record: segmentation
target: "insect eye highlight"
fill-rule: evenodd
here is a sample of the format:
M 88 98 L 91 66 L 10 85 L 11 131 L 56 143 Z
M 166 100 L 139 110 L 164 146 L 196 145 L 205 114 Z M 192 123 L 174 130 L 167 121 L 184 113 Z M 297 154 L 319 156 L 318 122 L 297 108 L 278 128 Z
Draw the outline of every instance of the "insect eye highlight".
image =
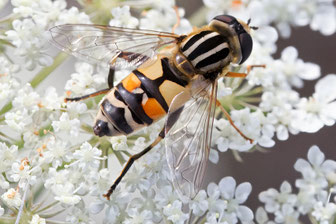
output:
M 213 21 L 214 20 L 217 20 L 228 24 L 232 24 L 237 22 L 236 18 L 232 16 L 228 15 L 221 15 L 214 17 Z

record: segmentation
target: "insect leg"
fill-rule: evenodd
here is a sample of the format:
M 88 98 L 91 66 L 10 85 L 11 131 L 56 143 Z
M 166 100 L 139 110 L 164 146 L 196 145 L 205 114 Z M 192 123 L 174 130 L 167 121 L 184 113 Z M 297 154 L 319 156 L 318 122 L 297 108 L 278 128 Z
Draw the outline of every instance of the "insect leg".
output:
M 96 92 L 86 95 L 78 97 L 70 98 L 65 98 L 64 100 L 65 102 L 72 101 L 78 101 L 93 97 L 98 95 L 105 94 L 110 91 L 110 88 L 105 88 L 107 89 L 100 90 Z
M 108 81 L 109 90 L 110 88 L 111 90 L 114 86 L 114 83 L 115 69 L 111 67 L 109 71 L 108 78 L 107 82 Z
M 236 78 L 245 78 L 247 75 L 247 73 L 240 73 L 232 72 L 228 72 L 225 76 L 225 77 Z
M 172 29 L 172 33 L 175 33 L 175 29 L 180 25 L 180 19 L 181 21 L 180 16 L 178 11 L 178 7 L 176 6 L 172 7 L 174 8 L 176 15 L 177 19 L 176 23 L 173 27 Z
M 249 74 L 249 73 L 253 68 L 257 67 L 266 68 L 266 65 L 264 64 L 260 65 L 248 65 L 247 68 L 247 74 Z
M 144 155 L 148 152 L 162 140 L 165 136 L 165 126 L 161 132 L 160 132 L 158 136 L 151 145 L 150 145 L 142 151 L 130 157 L 123 169 L 121 173 L 117 179 L 115 180 L 113 184 L 110 188 L 107 193 L 102 196 L 106 197 L 109 201 L 111 195 L 115 189 L 134 162 L 134 161 L 138 159 Z
M 224 114 L 228 120 L 229 122 L 242 137 L 247 140 L 252 144 L 253 142 L 253 140 L 249 138 L 241 132 L 238 128 L 239 127 L 236 127 L 231 118 L 229 114 L 217 99 L 216 101 L 216 106 L 219 107 Z
M 264 68 L 267 66 L 263 64 L 264 65 L 248 65 L 247 68 L 247 73 L 241 73 L 231 72 L 227 72 L 227 75 L 226 73 L 225 77 L 236 78 L 244 78 L 249 74 L 252 69 L 256 67 L 260 67 Z

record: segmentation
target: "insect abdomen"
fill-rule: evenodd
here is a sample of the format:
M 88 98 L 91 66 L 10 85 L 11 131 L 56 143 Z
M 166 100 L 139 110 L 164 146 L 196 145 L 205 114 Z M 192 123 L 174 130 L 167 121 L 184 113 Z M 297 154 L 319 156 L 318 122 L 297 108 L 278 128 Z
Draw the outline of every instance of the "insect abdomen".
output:
M 135 70 L 131 73 L 115 87 L 111 91 L 105 98 L 101 105 L 101 116 L 98 115 L 96 126 L 101 120 L 109 123 L 107 135 L 113 136 L 122 134 L 127 135 L 145 126 L 149 125 L 163 117 L 168 111 L 171 102 L 174 97 L 183 90 L 188 83 L 180 78 L 179 76 L 169 63 L 168 58 L 162 56 L 158 56 L 158 59 L 153 63 L 148 66 L 144 65 Z

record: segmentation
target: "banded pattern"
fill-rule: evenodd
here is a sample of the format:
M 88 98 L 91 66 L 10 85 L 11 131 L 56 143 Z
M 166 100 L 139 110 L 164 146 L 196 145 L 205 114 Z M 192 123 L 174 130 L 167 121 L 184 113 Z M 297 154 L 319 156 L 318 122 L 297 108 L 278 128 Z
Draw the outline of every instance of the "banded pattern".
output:
M 131 73 L 115 87 L 110 92 L 105 98 L 101 104 L 101 116 L 97 117 L 96 126 L 100 121 L 107 121 L 114 127 L 108 127 L 109 131 L 108 135 L 113 136 L 124 134 L 127 135 L 145 126 L 149 125 L 162 117 L 168 112 L 169 106 L 173 98 L 180 92 L 181 92 L 188 83 L 179 77 L 179 76 L 170 65 L 167 57 L 161 57 L 148 67 L 140 67 Z M 151 73 L 151 71 L 156 71 L 156 74 Z
M 214 31 L 205 30 L 196 34 L 192 35 L 188 38 L 182 42 L 181 47 L 182 52 L 187 58 L 195 68 L 201 71 L 206 72 L 220 68 L 229 63 L 229 59 L 228 54 L 229 56 L 230 51 L 227 38 Z

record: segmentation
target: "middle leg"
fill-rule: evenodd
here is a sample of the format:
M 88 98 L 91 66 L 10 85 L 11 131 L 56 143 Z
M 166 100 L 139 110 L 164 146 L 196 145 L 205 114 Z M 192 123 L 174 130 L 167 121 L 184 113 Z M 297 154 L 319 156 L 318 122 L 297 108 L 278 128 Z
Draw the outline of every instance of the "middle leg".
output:
M 130 168 L 133 165 L 134 161 L 140 158 L 148 152 L 162 140 L 165 136 L 165 126 L 151 145 L 150 145 L 142 151 L 130 157 L 123 169 L 121 173 L 117 179 L 115 180 L 113 184 L 110 188 L 107 193 L 102 196 L 106 197 L 109 201 L 111 195 Z

